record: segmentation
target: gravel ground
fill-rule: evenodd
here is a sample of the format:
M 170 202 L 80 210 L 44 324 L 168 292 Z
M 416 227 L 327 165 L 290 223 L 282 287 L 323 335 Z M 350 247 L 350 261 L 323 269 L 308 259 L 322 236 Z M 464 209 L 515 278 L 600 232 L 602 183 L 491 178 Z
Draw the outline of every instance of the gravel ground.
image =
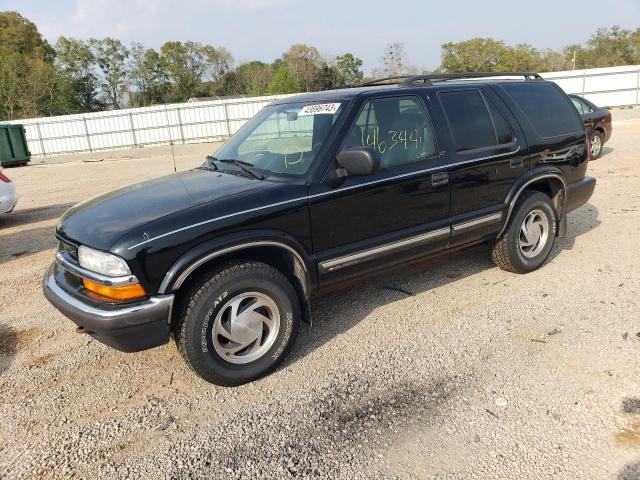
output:
M 592 201 L 569 216 L 568 238 L 558 242 L 547 265 L 524 277 L 503 272 L 490 263 L 487 247 L 479 247 L 399 273 L 385 275 L 318 300 L 313 308 L 314 325 L 304 329 L 293 352 L 282 367 L 268 378 L 237 388 L 221 388 L 205 383 L 187 370 L 173 344 L 135 354 L 119 353 L 74 332 L 74 325 L 50 306 L 39 291 L 42 274 L 53 257 L 55 223 L 62 212 L 75 202 L 122 185 L 173 171 L 168 147 L 38 159 L 31 166 L 6 171 L 15 181 L 20 197 L 17 210 L 0 222 L 0 478 L 247 478 L 556 479 L 640 479 L 640 380 L 637 361 L 640 353 L 640 258 L 637 239 L 640 232 L 640 110 L 614 113 L 614 135 L 602 158 L 588 168 L 599 180 Z M 196 166 L 215 145 L 176 146 L 176 162 L 179 170 Z

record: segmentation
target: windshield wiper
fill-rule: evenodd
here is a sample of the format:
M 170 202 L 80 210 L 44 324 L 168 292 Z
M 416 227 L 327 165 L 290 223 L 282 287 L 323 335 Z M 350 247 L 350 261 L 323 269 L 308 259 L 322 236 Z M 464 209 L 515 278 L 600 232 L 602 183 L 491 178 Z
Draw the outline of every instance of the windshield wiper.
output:
M 212 167 L 215 172 L 216 170 L 217 172 L 218 168 L 215 164 L 215 161 L 219 160 L 215 157 L 210 155 L 207 155 L 205 158 L 207 162 L 208 166 Z
M 265 177 L 255 172 L 248 167 L 254 166 L 251 163 L 235 159 L 220 159 L 219 162 L 224 163 L 229 163 L 234 165 L 241 169 L 244 172 L 259 180 L 263 180 Z

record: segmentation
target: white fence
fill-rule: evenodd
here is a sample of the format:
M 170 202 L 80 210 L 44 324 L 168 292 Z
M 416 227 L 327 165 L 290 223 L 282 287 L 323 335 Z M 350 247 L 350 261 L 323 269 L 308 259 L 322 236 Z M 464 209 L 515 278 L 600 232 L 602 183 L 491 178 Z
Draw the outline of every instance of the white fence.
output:
M 556 72 L 541 73 L 541 76 L 558 84 L 565 92 L 582 95 L 597 105 L 605 107 L 624 106 L 640 106 L 640 65 L 627 66 Z
M 226 139 L 234 133 L 248 120 L 267 104 L 286 95 L 269 96 L 228 100 L 220 100 L 162 105 L 130 109 L 22 120 L 10 122 L 24 125 L 29 149 L 33 155 L 52 155 L 166 144 L 172 143 L 176 144 L 209 142 Z
M 28 147 L 33 155 L 51 155 L 177 143 L 200 143 L 226 139 L 235 132 L 264 106 L 276 99 L 283 98 L 288 95 L 277 95 L 260 97 L 175 104 L 93 113 L 13 121 L 25 126 Z M 545 73 L 541 76 L 557 83 L 568 93 L 577 93 L 602 106 L 640 105 L 640 65 L 608 68 Z

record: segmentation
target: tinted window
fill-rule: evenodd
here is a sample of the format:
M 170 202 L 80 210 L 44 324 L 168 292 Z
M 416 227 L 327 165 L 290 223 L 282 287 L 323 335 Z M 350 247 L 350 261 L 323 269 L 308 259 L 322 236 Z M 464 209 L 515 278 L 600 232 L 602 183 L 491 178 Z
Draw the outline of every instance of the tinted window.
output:
M 496 134 L 498 144 L 506 144 L 510 143 L 514 140 L 514 136 L 512 131 L 509 125 L 502 114 L 491 100 L 485 97 L 488 106 L 494 123 Z
M 371 100 L 365 103 L 355 123 L 350 129 L 342 147 L 367 146 L 373 148 L 381 154 L 381 167 L 388 168 L 414 162 L 436 154 L 437 150 L 435 139 L 431 124 L 424 109 L 418 99 L 414 97 L 393 97 Z
M 486 99 L 479 90 L 464 90 L 460 91 L 444 92 L 439 95 L 449 122 L 458 152 L 509 143 L 514 139 L 511 129 L 504 117 L 490 99 Z
M 523 111 L 541 137 L 550 137 L 579 132 L 583 129 L 583 125 L 571 107 L 564 94 L 556 87 L 550 83 L 536 82 L 523 82 L 506 84 L 502 86 Z
M 576 98 L 574 97 L 570 97 L 571 100 L 574 105 L 580 114 L 581 113 L 585 113 L 584 106 L 584 104 Z
M 590 106 L 580 99 L 575 97 L 570 97 L 571 100 L 574 105 L 580 114 L 581 113 L 590 113 L 592 110 Z

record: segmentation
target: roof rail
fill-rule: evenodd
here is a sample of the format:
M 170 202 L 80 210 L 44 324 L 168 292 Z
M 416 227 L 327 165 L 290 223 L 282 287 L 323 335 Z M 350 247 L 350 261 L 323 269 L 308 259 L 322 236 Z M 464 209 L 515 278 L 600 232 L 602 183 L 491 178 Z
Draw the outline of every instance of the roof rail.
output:
M 359 84 L 353 86 L 356 87 L 361 87 L 378 85 L 385 84 L 393 84 L 397 82 L 392 82 L 392 80 L 407 80 L 413 77 L 410 75 L 396 75 L 398 76 L 393 76 L 376 79 Z
M 430 85 L 432 80 L 442 81 L 458 79 L 479 78 L 514 76 L 523 77 L 527 80 L 544 80 L 538 73 L 532 72 L 464 72 L 462 73 L 445 73 L 437 74 L 417 75 L 408 77 L 400 83 L 403 86 L 413 86 L 419 83 Z

